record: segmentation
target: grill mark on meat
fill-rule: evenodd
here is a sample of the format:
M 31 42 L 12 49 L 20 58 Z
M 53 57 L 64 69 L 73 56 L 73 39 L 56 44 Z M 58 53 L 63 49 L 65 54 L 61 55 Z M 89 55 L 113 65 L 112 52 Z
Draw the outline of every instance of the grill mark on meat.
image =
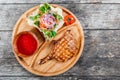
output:
M 64 62 L 69 60 L 70 59 L 75 55 L 76 55 L 76 54 L 78 50 L 77 45 L 77 41 L 74 37 L 72 33 L 71 34 L 70 30 L 67 30 L 62 37 L 63 38 L 58 39 L 60 40 L 54 41 L 54 44 L 50 53 L 51 54 L 49 54 L 38 62 L 38 64 L 43 64 L 50 60 L 54 59 L 60 62 Z

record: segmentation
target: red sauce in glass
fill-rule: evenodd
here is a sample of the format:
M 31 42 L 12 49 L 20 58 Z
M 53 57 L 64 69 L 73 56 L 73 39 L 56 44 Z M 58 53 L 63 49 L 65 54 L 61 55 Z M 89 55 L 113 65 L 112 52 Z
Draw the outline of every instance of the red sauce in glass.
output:
M 22 34 L 21 34 L 18 38 L 16 43 L 18 52 L 24 55 L 29 56 L 31 55 L 36 51 L 37 47 L 37 42 L 33 35 L 29 33 L 24 33 Z

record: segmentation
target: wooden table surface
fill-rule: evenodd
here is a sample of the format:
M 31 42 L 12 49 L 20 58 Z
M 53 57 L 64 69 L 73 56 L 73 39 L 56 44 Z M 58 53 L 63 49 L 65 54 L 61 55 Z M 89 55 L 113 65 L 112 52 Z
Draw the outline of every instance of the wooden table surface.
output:
M 120 0 L 0 0 L 0 80 L 120 80 Z M 85 45 L 84 50 L 82 56 L 73 68 L 63 74 L 57 76 L 51 77 L 41 77 L 30 73 L 23 68 L 17 61 L 12 51 L 11 43 L 11 39 L 13 28 L 16 22 L 21 15 L 27 10 L 33 7 L 34 6 L 41 4 L 39 3 L 43 3 L 46 2 L 56 4 L 63 6 L 67 8 L 75 14 L 81 23 L 83 27 L 85 36 Z

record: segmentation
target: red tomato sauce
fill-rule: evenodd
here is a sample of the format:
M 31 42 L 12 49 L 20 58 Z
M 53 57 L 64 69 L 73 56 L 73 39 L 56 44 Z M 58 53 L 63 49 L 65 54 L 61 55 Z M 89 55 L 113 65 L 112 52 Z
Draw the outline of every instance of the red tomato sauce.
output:
M 24 55 L 29 56 L 31 55 L 36 51 L 37 47 L 37 41 L 33 35 L 29 33 L 23 33 L 25 34 L 21 34 L 18 38 L 16 43 L 18 52 Z

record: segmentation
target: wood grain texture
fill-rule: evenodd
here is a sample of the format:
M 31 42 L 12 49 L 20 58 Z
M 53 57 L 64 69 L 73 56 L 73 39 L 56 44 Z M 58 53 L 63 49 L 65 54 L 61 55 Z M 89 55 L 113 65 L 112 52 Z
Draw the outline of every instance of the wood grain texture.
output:
M 120 0 L 68 0 L 70 1 L 66 0 L 28 0 L 30 1 L 26 0 L 19 0 L 21 1 L 15 0 L 10 1 L 12 0 L 0 0 L 0 3 L 46 3 L 44 2 L 53 3 L 120 3 Z
M 81 23 L 84 29 L 120 29 L 120 5 L 118 4 L 105 4 L 107 5 L 103 4 L 72 4 L 74 5 L 68 4 L 60 4 L 60 5 L 65 7 L 67 8 L 75 14 Z M 0 23 L 0 30 L 12 30 L 16 22 L 21 15 L 27 10 L 33 7 L 33 6 L 40 5 L 38 4 L 21 4 L 23 5 L 17 4 L 18 5 L 14 4 L 16 5 L 0 5 L 0 16 L 1 14 Z M 72 7 L 69 7 L 70 6 Z
M 97 76 L 119 76 L 120 78 L 120 70 L 119 66 L 120 67 L 119 63 L 120 59 L 116 58 L 104 58 L 92 57 L 86 58 L 86 59 L 82 57 L 75 66 L 68 71 L 60 75 L 57 76 L 94 76 L 92 77 Z M 27 76 L 25 77 L 29 76 L 27 77 L 32 76 L 36 76 L 23 69 L 19 64 L 15 64 L 17 63 L 16 59 L 7 59 L 9 60 L 5 59 L 3 60 L 1 59 L 0 58 L 1 62 L 0 60 L 1 63 L 0 70 L 1 68 L 0 73 L 1 71 L 0 76 Z M 5 61 L 7 62 L 5 63 L 4 61 Z
M 57 77 L 61 76 L 88 76 L 88 77 L 92 76 L 92 77 L 96 76 L 100 77 L 98 76 L 120 76 L 120 53 L 120 37 L 120 30 L 85 30 L 85 46 L 82 57 L 79 60 L 75 66 L 71 69 L 65 73 L 61 75 L 60 75 Z M 0 62 L 1 66 L 0 67 L 0 76 L 33 76 L 35 75 L 33 75 L 21 67 L 15 58 L 12 52 L 12 47 L 10 46 L 11 40 L 11 33 L 13 32 L 9 31 L 10 32 L 6 31 L 8 32 L 0 32 L 0 39 L 1 37 L 0 42 L 3 44 L 0 44 Z M 3 36 L 4 33 L 4 38 Z M 65 77 L 61 77 L 63 78 Z
M 90 77 L 86 76 L 82 77 L 71 77 L 73 76 L 69 77 L 62 77 L 64 76 L 60 77 L 47 77 L 49 78 L 43 77 L 38 77 L 34 76 L 36 77 L 0 77 L 0 80 L 119 80 L 119 77 Z

